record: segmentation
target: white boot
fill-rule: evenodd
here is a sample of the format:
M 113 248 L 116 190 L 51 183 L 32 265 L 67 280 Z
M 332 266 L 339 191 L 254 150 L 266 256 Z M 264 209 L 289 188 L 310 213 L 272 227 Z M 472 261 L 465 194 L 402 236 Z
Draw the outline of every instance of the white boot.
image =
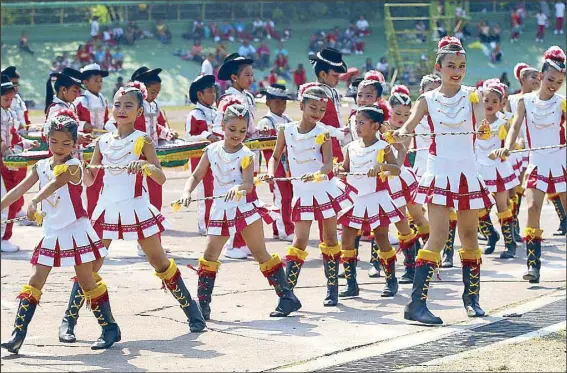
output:
M 18 252 L 20 249 L 20 247 L 14 244 L 13 244 L 7 240 L 2 240 L 1 242 L 0 249 L 2 252 L 11 253 Z

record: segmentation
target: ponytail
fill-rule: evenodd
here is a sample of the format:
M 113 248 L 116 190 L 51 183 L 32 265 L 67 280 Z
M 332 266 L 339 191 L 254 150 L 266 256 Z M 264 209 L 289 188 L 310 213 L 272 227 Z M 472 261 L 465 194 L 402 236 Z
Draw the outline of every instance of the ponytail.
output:
M 45 114 L 47 114 L 49 108 L 53 102 L 54 96 L 54 92 L 51 80 L 51 77 L 49 77 L 46 83 L 46 89 L 45 108 Z

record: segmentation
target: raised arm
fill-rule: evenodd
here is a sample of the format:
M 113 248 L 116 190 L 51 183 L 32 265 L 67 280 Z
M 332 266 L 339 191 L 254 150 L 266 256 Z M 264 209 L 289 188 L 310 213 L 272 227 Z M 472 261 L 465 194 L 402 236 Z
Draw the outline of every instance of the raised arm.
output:
M 22 181 L 14 188 L 5 194 L 1 200 L 1 209 L 3 210 L 8 207 L 13 203 L 23 196 L 39 179 L 36 166 L 34 165 L 31 172 L 27 175 L 25 179 Z
M 276 144 L 274 149 L 273 154 L 268 163 L 268 170 L 267 174 L 264 179 L 273 178 L 276 169 L 281 160 L 282 155 L 286 147 L 286 142 L 283 128 L 279 130 L 277 137 Z

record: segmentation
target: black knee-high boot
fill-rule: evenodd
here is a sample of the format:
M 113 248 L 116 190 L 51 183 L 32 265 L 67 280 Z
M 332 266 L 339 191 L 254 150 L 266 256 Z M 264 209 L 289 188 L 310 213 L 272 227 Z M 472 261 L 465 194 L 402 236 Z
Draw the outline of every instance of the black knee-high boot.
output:
M 41 296 L 42 292 L 30 285 L 24 285 L 18 297 L 20 300 L 14 325 L 14 329 L 10 340 L 1 342 L 1 347 L 8 350 L 11 353 L 18 354 L 19 350 L 23 344 L 27 333 L 28 326 L 32 319 Z
M 369 270 L 367 275 L 371 278 L 378 278 L 381 276 L 380 271 L 381 269 L 379 255 L 379 249 L 374 238 L 373 238 L 371 242 L 371 254 L 370 263 L 372 266 Z
M 204 319 L 209 321 L 211 312 L 210 304 L 212 300 L 212 293 L 213 291 L 217 273 L 220 266 L 220 261 L 211 262 L 206 260 L 203 258 L 199 258 L 198 276 L 198 285 L 197 294 L 199 303 L 202 313 Z
M 327 279 L 327 294 L 324 301 L 324 306 L 336 306 L 338 303 L 338 280 L 337 276 L 339 267 L 339 261 L 341 252 L 340 249 L 340 245 L 332 246 L 328 246 L 322 242 L 319 246 L 323 255 L 324 272 Z
M 299 310 L 302 306 L 300 302 L 290 288 L 280 259 L 277 254 L 273 254 L 271 259 L 267 262 L 259 264 L 261 270 L 263 274 L 268 280 L 269 284 L 274 287 L 274 289 L 279 298 L 279 301 L 275 311 L 269 314 L 272 317 L 286 317 L 292 312 Z
M 540 278 L 541 260 L 541 245 L 543 230 L 528 227 L 525 231 L 525 236 L 527 256 L 527 263 L 528 271 L 523 275 L 523 279 L 528 281 L 531 283 L 539 283 Z
M 482 309 L 479 304 L 480 278 L 480 266 L 482 262 L 480 249 L 474 250 L 467 250 L 461 249 L 459 252 L 462 264 L 462 270 L 463 282 L 465 286 L 462 297 L 465 308 L 469 317 L 481 317 L 485 315 L 485 313 Z
M 121 341 L 121 332 L 118 325 L 114 320 L 110 305 L 109 297 L 106 285 L 102 282 L 99 282 L 96 288 L 90 291 L 85 291 L 84 296 L 92 311 L 98 323 L 102 330 L 101 336 L 91 345 L 91 349 L 96 350 L 109 348 L 115 343 Z
M 357 250 L 342 250 L 342 257 L 344 269 L 345 276 L 347 281 L 347 286 L 345 290 L 339 293 L 339 297 L 351 297 L 359 295 L 359 289 L 357 281 L 357 270 L 356 266 L 357 260 Z

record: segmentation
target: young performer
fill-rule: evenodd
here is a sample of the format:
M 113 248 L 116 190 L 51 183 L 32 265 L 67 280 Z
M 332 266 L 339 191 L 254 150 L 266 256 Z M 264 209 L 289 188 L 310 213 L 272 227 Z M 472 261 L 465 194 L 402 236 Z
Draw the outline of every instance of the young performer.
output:
M 185 130 L 185 140 L 188 142 L 199 142 L 204 141 L 217 142 L 223 138 L 223 134 L 213 132 L 214 120 L 216 119 L 217 113 L 213 106 L 216 101 L 215 79 L 213 75 L 199 75 L 192 83 L 189 90 L 189 96 L 190 100 L 195 106 L 187 116 Z M 210 212 L 213 200 L 202 200 L 198 202 L 198 230 L 201 235 L 206 235 Z M 208 171 L 204 176 L 201 183 L 197 184 L 198 198 L 213 196 L 213 189 L 214 189 L 212 172 Z M 197 156 L 190 159 L 192 173 L 195 172 L 200 160 Z
M 4 196 L 1 201 L 2 209 L 15 202 L 39 181 L 41 188 L 28 205 L 27 214 L 30 221 L 39 213 L 37 206 L 40 202 L 45 216 L 43 220 L 43 235 L 35 249 L 31 260 L 33 274 L 18 296 L 20 300 L 11 340 L 2 343 L 2 348 L 17 354 L 25 339 L 28 326 L 32 319 L 42 294 L 42 289 L 52 268 L 57 267 L 74 266 L 78 281 L 84 291 L 83 295 L 91 305 L 91 309 L 102 329 L 102 334 L 90 349 L 105 349 L 110 347 L 121 339 L 120 329 L 114 319 L 112 314 L 106 285 L 102 282 L 96 282 L 93 276 L 93 261 L 104 257 L 109 253 L 91 225 L 81 200 L 83 175 L 80 161 L 71 156 L 77 140 L 78 119 L 72 111 L 64 110 L 52 115 L 45 125 L 45 131 L 52 156 L 36 163 L 26 179 Z
M 15 113 L 18 121 L 16 124 L 16 129 L 19 131 L 28 129 L 31 122 L 29 118 L 29 113 L 26 105 L 20 94 L 19 89 L 19 83 L 21 76 L 17 71 L 15 66 L 10 66 L 0 73 L 8 76 L 10 80 L 14 85 L 16 94 L 12 103 L 11 108 Z
M 347 128 L 345 128 L 340 114 L 341 102 L 339 93 L 335 88 L 339 82 L 339 74 L 347 72 L 347 65 L 343 60 L 342 55 L 338 50 L 326 47 L 315 55 L 309 57 L 310 61 L 313 66 L 317 81 L 325 92 L 328 98 L 325 114 L 321 119 L 321 123 L 325 125 L 331 137 L 332 151 L 333 156 L 339 162 L 343 162 L 343 155 L 340 143 L 344 138 Z
M 264 239 L 262 220 L 268 223 L 273 221 L 266 209 L 259 204 L 254 185 L 254 153 L 242 144 L 246 136 L 249 122 L 249 112 L 238 96 L 229 96 L 225 101 L 227 106 L 219 106 L 219 113 L 223 113 L 223 121 L 224 139 L 208 146 L 196 169 L 188 180 L 182 198 L 183 203 L 188 206 L 191 201 L 191 193 L 207 172 L 213 173 L 215 194 L 224 198 L 214 199 L 209 223 L 207 247 L 203 256 L 199 260 L 199 278 L 198 295 L 204 318 L 208 321 L 211 312 L 210 305 L 214 284 L 220 264 L 218 260 L 224 244 L 235 231 L 241 232 L 242 236 L 258 263 L 263 274 L 273 286 L 280 300 L 276 309 L 270 316 L 285 316 L 301 308 L 301 304 L 289 287 L 281 261 L 277 254 L 270 255 L 266 250 Z
M 327 127 L 319 123 L 325 112 L 329 99 L 319 83 L 310 83 L 302 86 L 298 94 L 303 115 L 301 121 L 289 123 L 279 130 L 276 145 L 268 166 L 268 174 L 263 176 L 263 179 L 269 181 L 273 179 L 278 164 L 281 160 L 283 152 L 287 154 L 291 177 L 301 177 L 301 180 L 293 180 L 292 220 L 295 224 L 294 241 L 288 249 L 287 262 L 287 279 L 292 289 L 296 285 L 302 265 L 308 254 L 305 250 L 308 243 L 310 229 L 313 220 L 322 220 L 324 240 L 319 246 L 323 255 L 325 274 L 327 281 L 327 295 L 324 302 L 324 306 L 336 306 L 338 302 L 338 267 L 341 249 L 337 239 L 337 212 L 351 205 L 352 201 L 348 194 L 350 189 L 333 175 L 333 157 L 331 141 Z
M 226 102 L 222 103 L 224 98 L 233 95 L 239 97 L 249 112 L 249 124 L 247 130 L 247 137 L 257 136 L 257 131 L 255 123 L 256 109 L 256 102 L 254 96 L 249 90 L 254 80 L 254 75 L 252 66 L 254 60 L 240 56 L 238 53 L 233 53 L 225 58 L 218 72 L 218 80 L 230 81 L 231 86 L 227 89 L 225 93 L 219 100 L 218 106 L 227 106 Z M 236 259 L 245 259 L 251 252 L 244 241 L 241 234 L 236 233 L 234 237 L 232 235 L 227 244 L 226 257 Z M 214 130 L 222 134 L 222 116 L 217 114 Z M 259 168 L 259 157 L 255 157 L 255 173 Z
M 407 138 L 404 143 L 394 144 L 392 150 L 396 159 L 401 168 L 401 175 L 389 178 L 388 184 L 391 195 L 397 207 L 401 209 L 404 214 L 408 211 L 415 228 L 411 227 L 409 219 L 404 219 L 396 224 L 400 246 L 405 258 L 404 263 L 406 270 L 400 279 L 400 283 L 412 283 L 415 271 L 415 258 L 420 248 L 419 237 L 426 243 L 429 236 L 429 224 L 424 215 L 421 204 L 413 203 L 413 195 L 418 185 L 416 177 L 411 169 L 407 155 L 407 151 L 411 142 L 411 138 Z M 383 126 L 382 131 L 399 129 L 405 123 L 409 117 L 412 104 L 409 89 L 403 85 L 392 87 L 391 95 L 388 101 L 392 113 L 391 119 Z
M 79 126 L 79 131 L 99 135 L 106 130 L 105 125 L 109 119 L 107 99 L 101 94 L 103 79 L 109 75 L 108 71 L 102 70 L 98 64 L 94 63 L 81 68 L 82 76 L 82 82 L 85 89 L 82 95 L 75 100 L 74 105 L 80 121 Z M 102 187 L 102 183 L 104 171 L 102 169 L 93 185 L 87 188 L 86 192 L 87 202 L 87 213 L 91 216 L 96 206 Z
M 501 227 L 501 231 L 504 239 L 505 251 L 501 253 L 500 258 L 505 259 L 514 258 L 516 251 L 516 243 L 513 237 L 513 215 L 509 205 L 509 192 L 520 183 L 510 163 L 503 159 L 492 159 L 488 157 L 490 153 L 502 146 L 508 131 L 508 120 L 497 116 L 503 106 L 506 93 L 505 87 L 498 81 L 487 81 L 483 87 L 483 99 L 485 114 L 484 123 L 489 126 L 492 134 L 489 139 L 476 139 L 475 148 L 478 164 L 479 172 L 486 184 L 488 189 L 493 195 L 496 202 L 497 214 Z M 479 225 L 480 229 L 487 237 L 488 241 L 484 253 L 489 254 L 493 253 L 499 238 L 490 220 L 489 211 L 484 211 L 480 218 Z
M 519 99 L 525 94 L 538 90 L 541 83 L 538 70 L 525 63 L 518 63 L 514 68 L 514 75 L 521 85 L 521 89 L 520 93 L 509 96 L 508 103 L 505 110 L 512 113 L 512 116 L 514 116 Z M 512 165 L 520 182 L 520 183 L 511 193 L 511 199 L 513 204 L 514 226 L 514 236 L 516 241 L 521 241 L 518 216 L 524 191 L 523 186 L 525 171 L 528 165 L 529 157 L 529 151 L 522 153 L 515 153 L 511 154 L 508 160 Z M 517 149 L 525 149 L 526 131 L 523 125 L 521 131 L 517 139 L 516 146 Z
M 388 191 L 388 175 L 400 175 L 400 169 L 392 152 L 389 145 L 384 141 L 377 138 L 377 132 L 384 121 L 384 110 L 376 104 L 358 108 L 356 119 L 356 129 L 357 139 L 346 146 L 345 162 L 337 167 L 339 172 L 364 173 L 368 175 L 349 175 L 346 182 L 357 190 L 352 193 L 353 205 L 340 212 L 338 223 L 343 225 L 342 236 L 342 258 L 348 287 L 338 296 L 357 296 L 359 292 L 356 276 L 356 270 L 357 252 L 355 248 L 358 230 L 373 231 L 376 244 L 379 248 L 378 254 L 386 276 L 386 283 L 382 296 L 391 297 L 397 293 L 398 287 L 395 271 L 396 251 L 391 246 L 388 239 L 388 228 L 391 223 L 395 223 L 405 218 L 402 212 L 397 208 Z
M 97 176 L 98 168 L 101 164 L 107 168 L 103 178 L 104 184 L 99 200 L 92 217 L 93 227 L 103 241 L 107 249 L 113 240 L 137 240 L 155 273 L 179 303 L 187 318 L 192 332 L 200 332 L 206 327 L 199 305 L 191 298 L 174 260 L 168 259 L 161 245 L 159 234 L 166 229 L 167 223 L 165 219 L 149 200 L 146 179 L 151 178 L 161 186 L 166 179 L 162 170 L 150 137 L 143 132 L 134 129 L 134 124 L 137 118 L 142 115 L 144 101 L 147 97 L 145 86 L 138 82 L 132 82 L 130 86 L 121 89 L 114 95 L 112 114 L 117 124 L 117 131 L 103 134 L 97 142 L 89 167 L 84 172 L 84 182 L 87 187 L 93 183 Z M 59 331 L 59 337 L 61 342 L 76 342 L 74 330 L 76 325 L 79 311 L 83 304 L 81 295 L 83 291 L 76 282 L 72 290 L 69 305 Z M 98 272 L 102 265 L 102 259 L 98 259 L 93 266 L 93 272 Z
M 280 127 L 292 121 L 285 113 L 287 105 L 287 101 L 291 99 L 290 95 L 285 86 L 278 84 L 273 84 L 262 92 L 266 97 L 266 105 L 269 109 L 267 114 L 259 121 L 258 126 L 259 130 L 270 136 L 277 136 Z M 290 181 L 277 181 L 273 184 L 270 184 L 270 188 L 274 196 L 273 203 L 279 209 L 280 213 L 273 225 L 273 233 L 276 238 L 283 241 L 293 241 L 294 224 L 291 219 L 291 204 L 293 196 L 292 185 Z M 276 169 L 275 177 L 286 177 L 289 173 L 289 168 L 285 153 L 281 162 Z M 267 164 L 273 153 L 273 150 L 263 150 L 262 152 Z
M 565 97 L 557 94 L 564 81 L 566 69 L 565 64 L 565 53 L 559 46 L 552 46 L 543 54 L 544 62 L 540 75 L 542 83 L 538 91 L 523 95 L 518 102 L 512 127 L 508 134 L 504 147 L 494 152 L 497 157 L 507 156 L 512 149 L 524 123 L 528 145 L 531 149 L 538 147 L 566 144 L 565 126 L 565 114 L 566 108 Z M 541 211 L 545 193 L 558 193 L 562 206 L 566 208 L 566 182 L 567 168 L 564 148 L 537 150 L 530 151 L 529 165 L 526 171 L 526 196 L 529 205 L 527 226 L 525 232 L 528 272 L 522 277 L 532 283 L 538 283 L 540 278 L 541 258 L 541 244 L 543 231 L 540 227 Z
M 15 124 L 18 121 L 16 113 L 11 109 L 11 106 L 16 94 L 16 88 L 7 75 L 1 75 L 1 98 L 0 102 L 1 112 L 1 157 L 14 152 L 16 150 L 21 151 L 22 148 L 31 148 L 39 146 L 38 141 L 31 141 L 24 139 L 18 134 Z M 22 181 L 22 177 L 26 175 L 27 169 L 9 168 L 5 166 L 2 160 L 0 160 L 1 181 L 3 190 L 9 191 L 18 185 Z M 1 231 L 1 252 L 17 252 L 20 248 L 9 241 L 12 235 L 13 223 L 2 224 Z M 24 204 L 24 199 L 22 195 L 18 200 L 11 204 L 7 211 L 2 211 L 3 220 L 16 218 L 18 213 L 22 208 Z
M 143 83 L 147 90 L 147 98 L 144 99 L 143 108 L 143 115 L 137 117 L 135 124 L 135 129 L 146 133 L 152 140 L 154 148 L 158 146 L 159 140 L 175 140 L 178 136 L 177 132 L 172 130 L 168 127 L 164 116 L 156 100 L 161 90 L 161 79 L 158 74 L 163 70 L 159 68 L 151 70 L 144 65 L 134 72 L 131 77 L 131 81 L 137 81 Z M 163 198 L 162 185 L 156 182 L 151 178 L 147 179 L 150 203 L 161 212 Z M 144 256 L 144 251 L 140 245 L 138 245 L 138 256 Z M 168 248 L 165 252 L 169 252 Z
M 478 247 L 477 235 L 478 209 L 487 208 L 493 204 L 493 200 L 477 170 L 474 148 L 475 135 L 461 135 L 435 136 L 431 143 L 426 171 L 421 178 L 415 200 L 419 204 L 427 204 L 431 231 L 429 239 L 417 255 L 415 275 L 410 303 L 405 307 L 404 318 L 427 324 L 441 324 L 442 320 L 427 309 L 426 302 L 430 281 L 441 260 L 440 252 L 448 238 L 450 207 L 456 210 L 462 247 L 459 251 L 462 263 L 463 282 L 465 287 L 462 299 L 468 316 L 483 316 L 484 312 L 479 304 L 481 251 Z M 407 122 L 401 129 L 394 132 L 394 140 L 400 142 L 404 140 L 402 136 L 412 132 L 422 119 L 427 115 L 431 133 L 444 132 L 476 132 L 476 119 L 482 117 L 482 113 L 476 115 L 479 97 L 472 87 L 463 86 L 462 81 L 466 71 L 465 51 L 457 38 L 445 37 L 439 41 L 435 68 L 441 74 L 442 84 L 438 89 L 426 93 L 418 99 Z
M 64 109 L 69 109 L 76 112 L 76 108 L 74 104 L 75 100 L 81 95 L 82 81 L 82 73 L 76 70 L 69 68 L 64 68 L 61 73 L 51 73 L 49 78 L 46 83 L 46 92 L 45 113 L 47 119 L 57 112 Z M 53 78 L 56 80 L 52 83 Z

